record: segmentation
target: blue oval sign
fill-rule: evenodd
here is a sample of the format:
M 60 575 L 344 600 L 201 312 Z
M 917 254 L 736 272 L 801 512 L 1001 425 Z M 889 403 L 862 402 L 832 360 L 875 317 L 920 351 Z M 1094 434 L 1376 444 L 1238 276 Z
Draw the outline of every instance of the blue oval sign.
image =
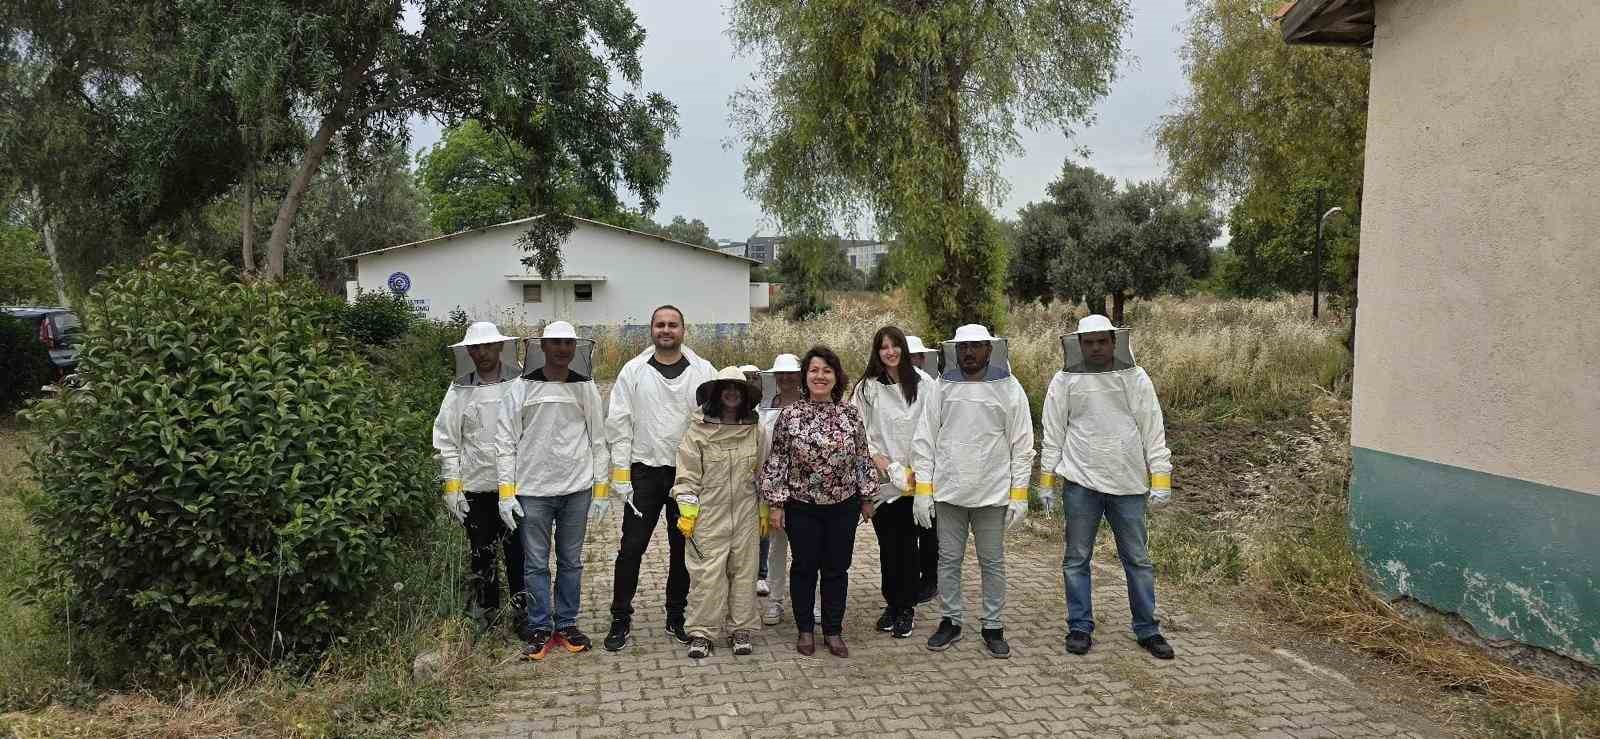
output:
M 403 295 L 409 292 L 411 285 L 411 280 L 406 273 L 397 271 L 391 274 L 387 279 L 387 285 L 393 292 Z

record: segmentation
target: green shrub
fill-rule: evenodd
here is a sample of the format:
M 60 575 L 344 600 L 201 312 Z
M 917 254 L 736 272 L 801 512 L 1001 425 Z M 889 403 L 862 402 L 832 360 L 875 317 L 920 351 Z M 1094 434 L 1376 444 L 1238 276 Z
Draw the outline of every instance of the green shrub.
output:
M 365 345 L 387 345 L 405 335 L 417 321 L 415 313 L 402 295 L 386 290 L 360 291 L 354 302 L 344 307 L 341 319 L 341 333 L 357 343 Z
M 40 436 L 34 463 L 41 491 L 29 504 L 48 567 L 81 597 L 70 617 L 85 630 L 118 645 L 138 670 L 162 676 L 319 653 L 374 604 L 378 576 L 393 566 L 404 542 L 434 513 L 431 464 L 426 446 L 406 435 L 416 421 L 358 357 L 330 343 L 325 302 L 309 284 L 234 283 L 223 266 L 163 247 L 139 269 L 92 292 L 89 302 L 94 316 L 79 360 L 87 385 L 38 404 L 29 414 Z
M 38 338 L 36 324 L 8 316 L 0 316 L 0 376 L 5 378 L 0 384 L 0 415 L 7 415 L 19 408 L 29 399 L 39 395 L 42 387 L 55 379 L 55 371 L 49 360 L 48 352 Z

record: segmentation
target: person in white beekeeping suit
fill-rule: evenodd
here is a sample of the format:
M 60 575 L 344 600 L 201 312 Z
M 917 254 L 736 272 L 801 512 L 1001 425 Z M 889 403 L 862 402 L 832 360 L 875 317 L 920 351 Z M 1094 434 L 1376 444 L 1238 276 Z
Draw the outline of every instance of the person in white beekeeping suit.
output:
M 1146 506 L 1166 504 L 1171 495 L 1171 465 L 1160 404 L 1150 377 L 1134 360 L 1128 329 L 1117 329 L 1104 315 L 1090 315 L 1081 320 L 1075 333 L 1062 337 L 1063 368 L 1049 384 L 1043 408 L 1039 495 L 1047 510 L 1053 502 L 1058 482 L 1063 484 L 1066 537 L 1063 565 L 1068 621 L 1065 648 L 1069 653 L 1083 655 L 1091 648 L 1094 626 L 1090 562 L 1101 518 L 1109 523 L 1126 577 L 1134 635 L 1140 645 L 1157 658 L 1172 659 L 1175 651 L 1160 633 L 1156 610 L 1154 569 L 1147 547 Z
M 522 658 L 540 661 L 552 645 L 574 653 L 590 650 L 592 641 L 577 625 L 583 568 L 582 551 L 589 518 L 603 518 L 609 510 L 608 485 L 609 466 L 601 396 L 592 378 L 592 340 L 579 338 L 570 322 L 556 321 L 546 325 L 539 339 L 525 339 L 524 364 L 527 370 L 504 398 L 496 434 L 497 471 L 501 490 L 511 489 L 518 506 L 527 591 L 527 614 L 518 631 L 526 643 Z M 552 602 L 550 560 L 553 541 L 556 563 Z
M 939 381 L 938 404 L 925 412 L 914 445 L 915 495 L 912 512 L 918 524 L 927 527 L 938 521 L 939 543 L 939 577 L 944 617 L 926 645 L 933 651 L 943 651 L 960 639 L 963 615 L 961 568 L 969 530 L 973 536 L 982 580 L 982 636 L 987 653 L 996 658 L 1008 658 L 1011 650 L 1004 636 L 1002 616 L 1006 595 L 1004 560 L 1004 531 L 1025 518 L 1034 451 L 1030 408 L 1022 386 L 1010 372 L 1006 340 L 994 337 L 983 325 L 970 324 L 959 327 L 954 338 L 943 345 L 946 370 Z
M 916 600 L 918 605 L 932 600 L 938 593 L 938 540 L 937 535 L 938 523 L 935 519 L 932 526 L 925 528 L 917 526 L 918 540 L 919 574 L 920 584 Z M 906 339 L 912 365 L 929 377 L 928 386 L 936 392 L 937 384 L 935 380 L 941 373 L 939 369 L 939 351 L 927 348 L 919 336 L 908 335 Z
M 762 371 L 762 399 L 758 412 L 761 433 L 760 463 L 764 464 L 771 447 L 775 423 L 780 410 L 787 405 L 803 400 L 802 372 L 797 355 L 785 353 L 774 357 L 771 368 Z M 776 625 L 783 620 L 785 599 L 788 588 L 788 541 L 786 532 L 781 528 L 769 528 L 761 546 L 761 566 L 759 572 L 762 581 L 769 579 L 767 589 L 770 599 L 762 615 L 764 625 Z M 758 595 L 762 589 L 758 579 Z
M 930 531 L 914 524 L 912 513 L 914 478 L 912 471 L 913 439 L 921 416 L 929 406 L 937 405 L 935 380 L 913 366 L 908 338 L 895 326 L 883 326 L 875 334 L 867 367 L 853 391 L 852 400 L 862 417 L 873 462 L 880 476 L 876 510 L 871 520 L 880 547 L 881 591 L 886 605 L 876 625 L 878 631 L 891 633 L 894 638 L 909 638 L 914 630 L 914 610 L 921 586 L 920 532 Z
M 725 622 L 729 625 L 728 640 L 734 655 L 747 655 L 753 652 L 753 633 L 760 624 L 753 585 L 757 574 L 760 537 L 767 525 L 766 510 L 757 496 L 755 482 L 760 451 L 760 435 L 756 407 L 759 402 L 759 386 L 752 386 L 741 369 L 730 366 L 696 391 L 699 405 L 678 449 L 673 493 L 680 511 L 676 526 L 691 545 L 685 561 L 691 573 L 687 628 L 690 638 L 688 657 L 699 660 L 712 654 L 712 638 Z
M 470 552 L 469 607 L 486 620 L 492 620 L 500 607 L 500 585 L 496 564 L 503 554 L 514 617 L 520 624 L 524 597 L 523 552 L 514 517 L 508 522 L 499 509 L 494 437 L 502 399 L 509 393 L 520 371 L 516 361 L 516 338 L 502 335 L 492 322 L 471 323 L 462 341 L 452 345 L 455 376 L 442 402 L 433 427 L 433 443 L 441 468 L 443 498 L 447 511 L 467 529 Z
M 679 510 L 671 495 L 678 448 L 695 406 L 695 389 L 714 378 L 716 370 L 683 344 L 687 330 L 681 310 L 668 304 L 652 311 L 650 328 L 651 346 L 626 363 L 620 371 L 611 392 L 606 424 L 612 470 L 612 487 L 623 502 L 621 539 L 615 563 L 610 627 L 602 645 L 610 652 L 624 649 L 631 633 L 633 606 L 642 560 L 659 519 L 666 513 L 669 562 L 665 601 L 667 633 L 682 645 L 690 642 L 684 624 L 690 582 L 684 559 L 685 539 L 677 527 Z

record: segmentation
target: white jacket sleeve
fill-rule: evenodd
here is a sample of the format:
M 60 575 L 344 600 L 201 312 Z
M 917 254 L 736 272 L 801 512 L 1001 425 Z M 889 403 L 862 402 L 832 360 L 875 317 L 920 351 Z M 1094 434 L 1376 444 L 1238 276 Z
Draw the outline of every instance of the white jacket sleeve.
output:
M 1010 496 L 1013 501 L 1026 500 L 1035 457 L 1033 430 L 1030 405 L 1024 387 L 1013 377 L 1007 381 L 1010 386 L 1007 406 L 1008 436 L 1011 452 L 1010 468 L 1011 476 Z
M 585 408 L 585 416 L 590 446 L 593 482 L 597 486 L 608 484 L 610 459 L 608 452 L 606 421 L 602 399 L 597 386 L 594 382 L 585 382 L 580 396 Z
M 1040 483 L 1048 488 L 1056 483 L 1055 472 L 1060 462 L 1065 441 L 1068 418 L 1068 399 L 1070 385 L 1063 374 L 1057 373 L 1048 386 L 1042 410 L 1042 438 L 1040 454 Z
M 507 485 L 516 486 L 516 458 L 522 432 L 521 409 L 528 387 L 525 381 L 517 379 L 502 397 L 494 435 L 495 464 L 498 485 L 502 487 Z
M 461 429 L 460 407 L 457 401 L 456 385 L 451 384 L 444 397 L 433 426 L 432 441 L 440 467 L 440 479 L 448 485 L 452 480 L 459 484 L 463 481 L 461 470 L 461 441 L 459 437 Z
M 625 365 L 612 388 L 605 424 L 613 482 L 628 482 L 632 463 L 633 417 L 630 402 L 633 385 L 630 365 Z
M 862 381 L 856 386 L 852 394 L 851 402 L 860 414 L 865 428 L 869 454 L 887 456 L 886 447 L 880 430 L 876 422 L 871 395 L 875 389 L 868 387 L 868 381 Z
M 935 459 L 943 412 L 941 393 L 936 382 L 925 382 L 918 387 L 931 391 L 925 400 L 926 404 L 918 421 L 913 437 L 912 466 L 916 481 L 916 495 L 932 494 L 936 463 Z
M 1134 387 L 1130 389 L 1134 417 L 1142 438 L 1152 488 L 1170 489 L 1170 478 L 1172 470 L 1171 455 L 1165 437 L 1163 413 L 1153 383 L 1146 372 L 1140 367 Z

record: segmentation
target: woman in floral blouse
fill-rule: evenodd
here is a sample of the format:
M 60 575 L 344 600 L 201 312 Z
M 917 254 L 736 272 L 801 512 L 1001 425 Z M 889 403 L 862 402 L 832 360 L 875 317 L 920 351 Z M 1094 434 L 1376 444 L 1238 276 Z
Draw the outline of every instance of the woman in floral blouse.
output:
M 820 571 L 824 642 L 829 652 L 838 657 L 849 657 L 842 635 L 848 577 L 857 524 L 873 515 L 872 499 L 878 488 L 877 473 L 870 456 L 864 425 L 857 409 L 841 401 L 848 381 L 836 353 L 820 345 L 810 350 L 802 360 L 807 400 L 787 406 L 780 413 L 774 426 L 771 450 L 760 474 L 760 492 L 770 505 L 771 526 L 785 529 L 791 545 L 790 597 L 798 633 L 797 652 L 810 657 L 815 651 L 813 598 Z

